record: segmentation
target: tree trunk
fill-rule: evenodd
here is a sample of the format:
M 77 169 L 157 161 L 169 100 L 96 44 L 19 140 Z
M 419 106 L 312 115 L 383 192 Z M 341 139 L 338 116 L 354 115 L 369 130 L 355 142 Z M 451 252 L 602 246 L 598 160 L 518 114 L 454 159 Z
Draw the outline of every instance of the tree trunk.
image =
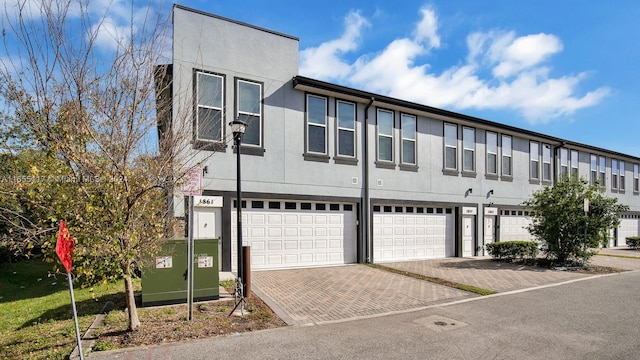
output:
M 137 308 L 135 303 L 133 283 L 132 282 L 131 276 L 127 274 L 124 278 L 125 286 L 125 293 L 128 312 L 129 318 L 129 324 L 128 329 L 131 331 L 137 330 L 137 328 L 141 325 L 138 317 Z

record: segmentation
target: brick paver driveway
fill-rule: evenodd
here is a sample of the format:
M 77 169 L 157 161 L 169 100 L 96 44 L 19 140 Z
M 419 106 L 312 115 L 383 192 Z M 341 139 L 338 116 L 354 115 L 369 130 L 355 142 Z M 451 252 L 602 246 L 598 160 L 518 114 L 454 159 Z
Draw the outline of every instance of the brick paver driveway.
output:
M 257 271 L 252 273 L 252 281 L 253 291 L 260 295 L 288 325 L 313 324 L 388 313 L 419 308 L 448 301 L 473 297 L 478 295 L 369 267 L 364 265 L 353 264 L 344 266 L 287 270 Z
M 475 259 L 450 258 L 446 259 L 440 259 L 390 263 L 381 264 L 389 267 L 422 275 L 444 279 L 463 284 L 475 286 L 500 292 L 515 290 L 556 283 L 588 276 L 588 275 L 573 272 L 559 271 L 508 263 L 497 262 L 487 258 Z

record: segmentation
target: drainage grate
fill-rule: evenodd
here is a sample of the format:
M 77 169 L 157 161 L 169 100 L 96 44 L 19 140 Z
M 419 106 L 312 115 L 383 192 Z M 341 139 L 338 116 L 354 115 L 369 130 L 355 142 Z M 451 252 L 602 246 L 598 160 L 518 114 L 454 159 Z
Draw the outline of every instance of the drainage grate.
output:
M 438 332 L 452 330 L 461 328 L 467 325 L 466 323 L 458 321 L 438 315 L 432 315 L 426 317 L 415 319 L 414 322 L 425 327 Z

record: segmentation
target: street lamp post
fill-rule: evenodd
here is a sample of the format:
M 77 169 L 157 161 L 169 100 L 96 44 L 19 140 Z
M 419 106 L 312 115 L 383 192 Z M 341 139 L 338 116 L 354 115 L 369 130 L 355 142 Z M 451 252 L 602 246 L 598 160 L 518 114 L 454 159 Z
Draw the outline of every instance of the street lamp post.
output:
M 237 158 L 237 269 L 238 285 L 244 284 L 243 264 L 242 245 L 242 204 L 241 181 L 241 153 L 240 148 L 243 135 L 248 124 L 237 118 L 229 124 L 231 128 L 234 137 L 234 141 Z M 244 286 L 238 286 L 240 302 L 244 301 L 244 294 L 243 292 Z

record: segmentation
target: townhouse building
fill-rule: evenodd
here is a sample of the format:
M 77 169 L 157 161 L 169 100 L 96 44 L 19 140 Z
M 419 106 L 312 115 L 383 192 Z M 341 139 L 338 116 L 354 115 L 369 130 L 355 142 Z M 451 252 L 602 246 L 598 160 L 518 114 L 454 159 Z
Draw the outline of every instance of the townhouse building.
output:
M 640 158 L 495 122 L 305 77 L 298 74 L 298 38 L 177 5 L 173 9 L 173 60 L 168 68 L 172 83 L 172 107 L 170 121 L 175 132 L 185 128 L 187 166 L 203 168 L 203 195 L 207 197 L 207 206 L 196 206 L 194 217 L 196 238 L 221 238 L 221 270 L 235 270 L 236 248 L 236 151 L 240 150 L 242 165 L 242 224 L 244 245 L 250 245 L 252 270 L 485 255 L 484 244 L 497 241 L 532 239 L 526 228 L 529 223 L 528 210 L 521 205 L 533 192 L 570 173 L 604 185 L 606 194 L 631 207 L 622 217 L 620 227 L 611 231 L 611 246 L 624 246 L 626 236 L 640 234 Z M 229 122 L 238 118 L 248 123 L 240 149 L 234 149 Z M 185 198 L 177 191 L 172 205 L 174 217 L 185 217 Z

